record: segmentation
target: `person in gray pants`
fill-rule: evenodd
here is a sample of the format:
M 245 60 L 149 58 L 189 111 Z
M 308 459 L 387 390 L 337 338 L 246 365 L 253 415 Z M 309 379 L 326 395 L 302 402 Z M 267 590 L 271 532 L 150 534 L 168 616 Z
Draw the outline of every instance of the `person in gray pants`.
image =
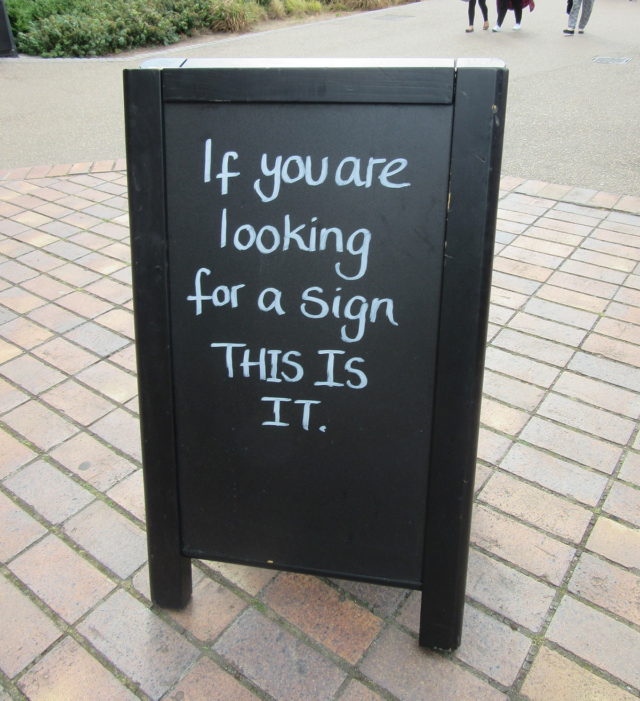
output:
M 573 4 L 569 15 L 568 24 L 568 28 L 563 30 L 564 35 L 572 35 L 574 34 L 581 6 L 582 10 L 579 25 L 578 33 L 583 34 L 590 17 L 595 0 L 573 0 Z

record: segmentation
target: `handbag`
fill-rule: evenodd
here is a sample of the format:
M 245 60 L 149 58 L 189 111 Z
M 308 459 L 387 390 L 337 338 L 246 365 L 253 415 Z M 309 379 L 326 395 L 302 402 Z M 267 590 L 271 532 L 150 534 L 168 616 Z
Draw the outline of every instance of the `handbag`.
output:
M 566 13 L 569 14 L 570 14 L 573 6 L 573 0 L 568 0 L 567 5 Z

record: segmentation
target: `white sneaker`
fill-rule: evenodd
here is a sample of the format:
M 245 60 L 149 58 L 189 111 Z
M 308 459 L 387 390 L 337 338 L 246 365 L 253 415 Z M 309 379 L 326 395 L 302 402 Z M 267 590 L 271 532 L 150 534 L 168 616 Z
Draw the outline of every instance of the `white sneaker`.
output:
M 501 27 L 498 25 L 496 25 L 492 30 L 493 32 L 497 32 L 501 31 Z
M 513 28 L 513 30 L 519 30 L 521 29 L 521 25 L 518 23 L 516 23 Z

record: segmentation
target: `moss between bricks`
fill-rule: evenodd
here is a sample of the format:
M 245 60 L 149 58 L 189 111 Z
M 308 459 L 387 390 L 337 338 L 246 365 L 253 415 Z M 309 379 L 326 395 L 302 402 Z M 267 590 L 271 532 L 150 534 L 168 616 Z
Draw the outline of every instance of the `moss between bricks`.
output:
M 405 3 L 413 0 L 7 0 L 6 4 L 18 51 L 22 53 L 47 57 L 95 57 L 119 52 L 146 45 L 168 45 L 203 31 L 232 32 L 243 31 L 258 21 L 329 12 L 378 9 Z

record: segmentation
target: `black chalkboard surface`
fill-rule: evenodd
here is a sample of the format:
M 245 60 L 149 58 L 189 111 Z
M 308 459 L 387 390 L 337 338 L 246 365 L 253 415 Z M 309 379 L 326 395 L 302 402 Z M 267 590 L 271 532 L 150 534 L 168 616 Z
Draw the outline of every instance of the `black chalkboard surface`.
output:
M 190 558 L 218 560 L 424 590 L 420 644 L 451 649 L 459 645 L 477 437 L 507 75 L 500 62 L 406 61 L 278 62 L 173 60 L 161 70 L 124 71 L 136 328 L 152 595 L 158 605 L 183 606 L 190 596 Z

